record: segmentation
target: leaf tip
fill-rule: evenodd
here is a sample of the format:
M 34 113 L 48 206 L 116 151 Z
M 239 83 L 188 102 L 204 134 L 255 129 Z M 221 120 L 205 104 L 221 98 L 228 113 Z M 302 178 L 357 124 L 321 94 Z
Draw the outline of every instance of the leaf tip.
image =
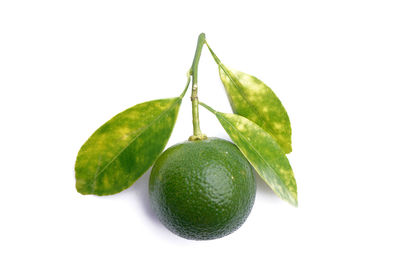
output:
M 85 181 L 80 179 L 76 179 L 76 182 L 75 187 L 77 192 L 83 195 L 87 195 L 92 193 L 88 190 L 86 183 L 85 185 Z
M 298 204 L 297 191 L 293 192 L 291 192 L 289 197 L 287 201 L 293 206 L 297 208 L 298 208 Z

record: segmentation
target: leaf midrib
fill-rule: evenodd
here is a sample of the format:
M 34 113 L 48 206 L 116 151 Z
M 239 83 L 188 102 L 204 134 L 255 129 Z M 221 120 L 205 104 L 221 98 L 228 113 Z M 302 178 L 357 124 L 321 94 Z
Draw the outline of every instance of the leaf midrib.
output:
M 147 130 L 161 117 L 166 113 L 170 111 L 180 100 L 179 96 L 174 103 L 167 109 L 164 111 L 145 127 L 143 127 L 141 131 L 129 141 L 127 145 L 120 150 L 103 168 L 97 173 L 95 175 L 89 185 L 93 185 L 92 188 L 92 193 L 94 188 L 94 184 L 98 176 L 102 174 L 119 156 L 121 154 L 141 135 Z
M 249 140 L 243 135 L 242 135 L 240 131 L 235 128 L 233 124 L 228 121 L 223 115 L 220 115 L 220 117 L 224 119 L 225 122 L 229 124 L 232 128 L 236 130 L 236 131 L 242 138 L 246 140 L 248 144 L 256 153 L 269 168 L 274 172 L 275 176 L 277 176 L 279 180 L 285 188 L 284 188 L 290 196 L 292 196 L 291 192 L 280 178 L 280 177 L 275 170 L 271 166 L 263 157 L 251 144 Z M 274 189 L 272 190 L 281 197 Z M 222 113 L 217 113 L 220 114 Z

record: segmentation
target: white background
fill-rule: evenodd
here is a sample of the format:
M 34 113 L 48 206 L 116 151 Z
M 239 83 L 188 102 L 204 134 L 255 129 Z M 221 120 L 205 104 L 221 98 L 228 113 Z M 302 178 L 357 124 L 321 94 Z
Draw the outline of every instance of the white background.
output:
M 0 1 L 0 159 L 1 163 L 0 222 L 0 274 L 304 274 L 400 274 L 399 176 L 400 32 L 400 10 L 398 1 L 205 1 Z M 257 76 L 270 86 L 281 99 L 291 119 L 293 134 L 293 151 L 289 156 L 298 184 L 299 208 L 295 208 L 277 198 L 265 184 L 259 181 L 255 205 L 246 223 L 236 232 L 222 239 L 211 241 L 189 241 L 175 236 L 162 226 L 150 209 L 147 190 L 149 172 L 127 190 L 109 197 L 83 196 L 75 191 L 74 164 L 78 150 L 94 130 L 120 111 L 143 101 L 176 96 L 182 92 L 200 31 L 205 32 L 210 45 L 226 65 Z M 230 108 L 214 62 L 205 47 L 200 64 L 199 81 L 199 98 L 220 111 L 229 112 Z M 186 96 L 168 146 L 187 139 L 191 134 L 190 99 Z M 202 107 L 201 128 L 209 136 L 227 137 L 215 118 Z

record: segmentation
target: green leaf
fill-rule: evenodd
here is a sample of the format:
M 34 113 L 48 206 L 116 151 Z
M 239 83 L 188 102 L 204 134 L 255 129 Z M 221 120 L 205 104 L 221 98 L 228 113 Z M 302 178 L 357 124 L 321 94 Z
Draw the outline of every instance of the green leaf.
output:
M 228 96 L 233 112 L 249 119 L 257 124 L 275 138 L 278 143 L 286 153 L 292 152 L 291 141 L 291 128 L 289 118 L 286 111 L 278 97 L 275 94 L 267 85 L 255 77 L 232 69 L 229 69 L 221 63 L 219 63 L 219 70 L 220 76 Z
M 289 162 L 284 152 L 273 137 L 263 129 L 253 122 L 242 116 L 234 114 L 221 113 L 214 110 L 203 103 L 199 103 L 214 113 L 232 140 L 238 147 L 255 169 L 261 177 L 279 197 L 297 207 L 297 187 L 293 172 Z
M 132 185 L 155 161 L 165 147 L 173 129 L 177 116 L 183 94 L 180 97 L 156 100 L 142 103 L 134 106 L 120 113 L 107 122 L 98 129 L 94 133 L 81 148 L 78 154 L 75 166 L 76 186 L 77 191 L 82 194 L 108 195 L 118 193 Z

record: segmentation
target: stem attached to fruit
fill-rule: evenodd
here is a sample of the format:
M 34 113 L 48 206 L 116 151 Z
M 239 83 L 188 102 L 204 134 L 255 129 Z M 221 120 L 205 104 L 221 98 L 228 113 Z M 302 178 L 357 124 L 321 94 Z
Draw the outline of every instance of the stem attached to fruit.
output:
M 198 41 L 195 54 L 190 72 L 192 76 L 192 92 L 191 96 L 192 106 L 193 128 L 193 135 L 188 139 L 192 141 L 195 140 L 202 140 L 207 139 L 206 135 L 202 134 L 200 129 L 198 105 L 199 101 L 198 100 L 198 83 L 197 85 L 198 79 L 198 67 L 199 61 L 201 54 L 202 49 L 205 42 L 205 34 L 201 33 L 198 38 Z

